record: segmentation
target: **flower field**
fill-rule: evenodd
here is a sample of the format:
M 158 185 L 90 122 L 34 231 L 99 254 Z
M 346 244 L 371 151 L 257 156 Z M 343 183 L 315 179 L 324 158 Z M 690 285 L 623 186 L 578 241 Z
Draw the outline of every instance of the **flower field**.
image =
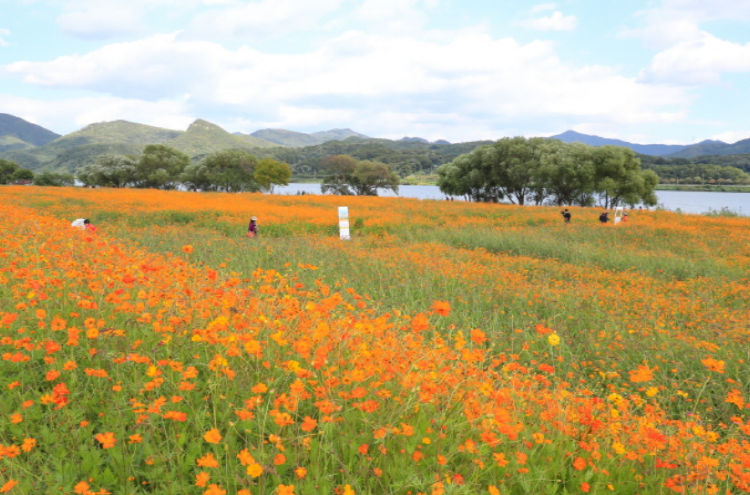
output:
M 0 188 L 0 494 L 368 495 L 537 494 L 727 494 L 750 493 L 750 218 L 707 217 L 658 211 L 630 211 L 628 224 L 600 226 L 596 209 L 573 208 L 572 224 L 564 226 L 559 209 L 386 198 L 183 193 L 148 190 L 26 187 Z M 337 206 L 350 206 L 352 240 L 338 240 Z M 86 217 L 98 228 L 94 233 L 70 228 L 72 219 Z M 258 216 L 261 237 L 245 238 L 247 220 Z

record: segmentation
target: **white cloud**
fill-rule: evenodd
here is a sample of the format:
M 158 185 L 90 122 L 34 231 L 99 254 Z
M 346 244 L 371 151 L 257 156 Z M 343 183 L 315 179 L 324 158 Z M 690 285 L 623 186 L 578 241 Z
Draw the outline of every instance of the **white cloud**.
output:
M 745 131 L 728 131 L 713 135 L 709 139 L 722 141 L 726 143 L 733 144 L 741 140 L 750 139 L 750 130 Z
M 642 71 L 639 77 L 642 81 L 651 82 L 656 81 L 660 82 L 690 85 L 715 84 L 719 82 L 721 74 L 727 72 L 750 72 L 750 43 L 743 45 L 721 40 L 704 32 L 700 38 L 678 43 L 654 56 L 648 67 Z
M 413 32 L 423 27 L 426 23 L 428 18 L 425 10 L 420 5 L 420 0 L 365 0 L 356 13 L 356 17 L 360 20 L 367 22 L 371 27 L 381 31 L 400 32 Z
M 62 14 L 58 17 L 57 21 L 62 31 L 68 34 L 86 39 L 110 39 L 138 32 L 143 28 L 143 21 L 140 13 L 130 8 L 122 7 L 118 8 L 106 5 L 100 5 L 84 11 L 73 11 Z
M 529 11 L 532 15 L 537 13 L 540 12 L 551 10 L 553 10 L 558 7 L 556 3 L 543 3 L 545 4 L 540 4 L 533 7 Z
M 578 19 L 572 15 L 565 16 L 560 11 L 556 11 L 551 15 L 546 17 L 542 17 L 520 21 L 519 24 L 530 29 L 542 31 L 567 31 L 574 30 L 577 26 Z
M 0 93 L 0 106 L 3 111 L 62 134 L 72 132 L 92 123 L 116 120 L 120 119 L 172 129 L 184 130 L 195 119 L 186 112 L 186 107 L 182 102 L 165 100 L 149 101 L 102 96 L 70 99 L 58 101 L 44 101 L 25 98 Z
M 337 10 L 345 0 L 317 0 L 313 2 L 306 0 L 263 0 L 251 2 L 235 2 L 224 8 L 211 10 L 197 14 L 186 31 L 186 36 L 202 36 L 209 35 L 221 37 L 240 37 L 245 40 L 250 39 L 256 40 L 271 37 L 279 37 L 289 32 L 316 27 L 325 15 Z
M 420 129 L 429 134 L 422 137 L 455 140 L 488 137 L 499 129 L 532 125 L 540 119 L 563 118 L 578 121 L 598 121 L 627 123 L 672 122 L 682 119 L 690 98 L 686 92 L 659 84 L 643 85 L 607 66 L 570 67 L 559 60 L 550 42 L 519 43 L 512 39 L 494 39 L 486 33 L 463 32 L 446 41 L 421 40 L 399 35 L 371 34 L 352 31 L 303 54 L 267 54 L 243 46 L 233 51 L 213 42 L 182 40 L 175 35 L 161 35 L 134 42 L 112 44 L 86 54 L 61 57 L 47 62 L 15 62 L 4 67 L 5 72 L 35 86 L 93 91 L 113 95 L 104 108 L 71 107 L 71 114 L 83 120 L 114 118 L 152 111 L 151 122 L 160 111 L 170 119 L 182 118 L 189 114 L 216 121 L 273 127 L 352 127 L 371 135 L 413 135 Z
M 7 46 L 10 44 L 4 39 L 7 37 L 11 34 L 9 30 L 2 28 L 0 28 L 0 46 Z

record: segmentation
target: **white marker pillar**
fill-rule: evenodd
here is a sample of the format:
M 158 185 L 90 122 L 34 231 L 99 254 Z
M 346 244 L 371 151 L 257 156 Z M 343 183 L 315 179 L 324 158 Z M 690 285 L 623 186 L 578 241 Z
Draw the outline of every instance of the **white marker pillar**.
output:
M 340 238 L 343 240 L 350 240 L 349 220 L 349 216 L 348 207 L 343 206 L 338 208 L 339 223 L 340 231 Z
M 616 207 L 615 210 L 614 224 L 616 225 L 620 223 L 622 220 L 624 213 L 624 208 L 622 207 Z

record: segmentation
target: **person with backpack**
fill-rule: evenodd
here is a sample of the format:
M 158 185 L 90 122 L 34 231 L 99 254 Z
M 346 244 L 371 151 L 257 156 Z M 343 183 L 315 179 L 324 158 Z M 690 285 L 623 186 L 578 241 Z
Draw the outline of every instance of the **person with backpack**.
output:
M 605 211 L 600 214 L 599 219 L 599 220 L 603 226 L 604 225 L 609 221 L 609 216 L 608 218 L 609 213 L 606 211 Z
M 571 221 L 571 214 L 569 210 L 570 209 L 565 208 L 561 213 L 564 219 L 564 223 L 568 225 Z

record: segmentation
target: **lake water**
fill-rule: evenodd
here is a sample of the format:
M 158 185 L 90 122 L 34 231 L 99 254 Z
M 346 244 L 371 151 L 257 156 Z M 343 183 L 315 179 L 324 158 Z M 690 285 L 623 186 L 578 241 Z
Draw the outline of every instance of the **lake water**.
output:
M 711 210 L 720 210 L 724 208 L 745 216 L 750 215 L 750 193 L 699 192 L 687 191 L 656 191 L 659 207 L 674 211 L 679 210 L 685 213 L 705 213 Z M 401 185 L 399 189 L 399 196 L 408 198 L 444 200 L 445 196 L 437 186 L 427 186 Z M 298 192 L 304 192 L 308 194 L 321 194 L 320 183 L 293 183 L 275 190 L 276 194 L 294 195 Z M 392 191 L 379 191 L 381 196 L 396 196 Z

